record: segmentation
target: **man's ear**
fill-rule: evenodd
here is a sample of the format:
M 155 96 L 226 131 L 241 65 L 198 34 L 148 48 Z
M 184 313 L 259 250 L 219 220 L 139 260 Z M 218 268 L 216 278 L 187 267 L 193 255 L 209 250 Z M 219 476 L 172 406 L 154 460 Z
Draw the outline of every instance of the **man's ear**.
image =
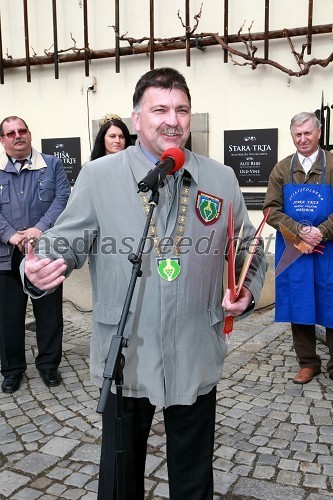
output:
M 131 117 L 134 129 L 138 132 L 140 131 L 139 115 L 140 114 L 133 111 L 132 112 Z

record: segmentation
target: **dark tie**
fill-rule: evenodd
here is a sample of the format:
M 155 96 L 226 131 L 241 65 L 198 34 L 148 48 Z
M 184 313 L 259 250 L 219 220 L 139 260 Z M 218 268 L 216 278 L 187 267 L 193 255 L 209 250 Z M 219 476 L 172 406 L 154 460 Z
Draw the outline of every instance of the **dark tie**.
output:
M 20 169 L 18 170 L 21 170 L 25 164 L 26 163 L 26 159 L 22 160 L 16 160 L 15 162 L 20 164 Z

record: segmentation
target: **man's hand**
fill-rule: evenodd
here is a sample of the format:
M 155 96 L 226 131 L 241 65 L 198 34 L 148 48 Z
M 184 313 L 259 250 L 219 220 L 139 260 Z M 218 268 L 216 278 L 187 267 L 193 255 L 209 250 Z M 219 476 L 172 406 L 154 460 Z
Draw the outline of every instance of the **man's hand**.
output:
M 27 246 L 27 251 L 25 261 L 25 274 L 29 281 L 36 287 L 41 290 L 47 290 L 55 288 L 61 284 L 65 280 L 65 276 L 63 274 L 67 268 L 65 261 L 61 258 L 53 261 L 47 258 L 39 259 L 35 253 L 32 244 L 28 243 Z
M 313 247 L 314 247 L 322 242 L 323 236 L 321 232 L 317 227 L 313 226 L 304 226 L 300 232 L 299 233 L 300 238 L 307 243 Z M 310 252 L 305 252 L 308 253 L 312 253 Z
M 28 242 L 34 242 L 41 236 L 42 232 L 41 230 L 35 227 L 33 227 L 23 230 L 19 230 L 18 233 L 19 234 L 22 236 L 23 236 L 23 244 L 27 243 Z
M 228 288 L 223 299 L 222 304 L 223 309 L 225 310 L 227 315 L 236 316 L 240 315 L 248 308 L 251 303 L 252 299 L 252 295 L 250 291 L 246 287 L 242 287 L 239 294 L 237 298 L 233 303 L 231 300 L 231 292 Z
M 11 244 L 18 247 L 21 252 L 24 250 L 24 245 L 25 235 L 22 235 L 20 231 L 19 231 L 13 235 L 8 241 Z

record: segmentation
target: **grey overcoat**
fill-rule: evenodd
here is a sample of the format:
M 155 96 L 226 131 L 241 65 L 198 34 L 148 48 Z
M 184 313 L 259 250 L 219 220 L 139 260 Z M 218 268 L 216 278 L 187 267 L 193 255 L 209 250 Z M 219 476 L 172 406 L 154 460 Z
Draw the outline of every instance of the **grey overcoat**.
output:
M 186 150 L 186 161 L 175 182 L 172 176 L 167 185 L 160 190 L 160 200 L 154 215 L 157 226 L 158 238 L 175 237 L 177 233 L 178 206 L 181 195 L 184 169 L 192 175 L 186 216 L 183 253 L 180 257 L 181 273 L 172 281 L 163 280 L 157 272 L 155 251 L 149 240 L 142 264 L 142 276 L 137 282 L 124 335 L 129 338 L 129 347 L 123 350 L 126 362 L 124 372 L 124 396 L 148 397 L 152 404 L 162 407 L 178 404 L 192 404 L 199 395 L 208 393 L 219 381 L 227 348 L 221 329 L 224 317 L 221 305 L 223 294 L 223 272 L 225 260 L 226 234 L 229 203 L 233 203 L 236 235 L 244 220 L 244 238 L 249 238 L 254 232 L 233 170 L 217 162 Z M 137 192 L 137 184 L 152 167 L 138 143 L 134 146 L 114 155 L 109 155 L 87 164 L 83 167 L 66 208 L 53 228 L 45 233 L 37 248 L 38 253 L 56 258 L 62 255 L 67 262 L 69 275 L 73 269 L 82 267 L 88 253 L 93 293 L 93 329 L 91 341 L 91 374 L 93 382 L 101 388 L 103 380 L 102 375 L 112 336 L 116 334 L 133 266 L 128 260 L 128 253 L 136 250 L 147 218 L 140 196 Z M 262 248 L 254 259 L 245 283 L 257 303 L 267 267 Z M 220 200 L 221 211 L 214 223 L 205 224 L 196 207 L 202 192 Z M 236 260 L 238 271 L 246 253 L 243 245 Z

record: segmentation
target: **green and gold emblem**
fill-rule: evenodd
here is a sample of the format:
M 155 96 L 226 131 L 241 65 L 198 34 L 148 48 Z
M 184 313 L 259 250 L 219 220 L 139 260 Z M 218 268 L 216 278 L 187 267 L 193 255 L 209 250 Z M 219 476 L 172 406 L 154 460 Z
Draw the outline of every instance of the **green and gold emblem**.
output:
M 213 224 L 219 219 L 221 212 L 223 201 L 222 199 L 200 191 L 198 191 L 196 203 L 196 211 L 199 218 L 205 225 Z
M 180 258 L 176 257 L 171 257 L 173 258 L 161 258 L 157 259 L 157 269 L 159 274 L 164 280 L 168 281 L 172 281 L 177 278 L 180 273 L 181 269 L 180 262 Z

